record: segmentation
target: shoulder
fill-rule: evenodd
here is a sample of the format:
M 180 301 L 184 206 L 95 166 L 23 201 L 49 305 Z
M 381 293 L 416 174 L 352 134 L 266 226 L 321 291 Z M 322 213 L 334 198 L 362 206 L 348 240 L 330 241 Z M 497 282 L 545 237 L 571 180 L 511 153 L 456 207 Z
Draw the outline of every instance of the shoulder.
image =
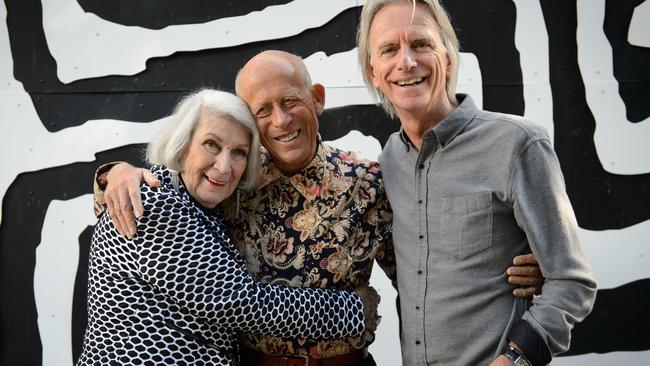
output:
M 160 180 L 160 185 L 157 187 L 151 187 L 147 184 L 143 182 L 140 187 L 143 204 L 146 213 L 147 209 L 151 210 L 156 208 L 170 210 L 174 207 L 179 207 L 184 205 L 182 196 L 174 186 L 173 179 L 173 173 L 165 167 L 159 166 L 151 166 L 150 171 Z
M 386 165 L 390 161 L 395 159 L 399 159 L 399 155 L 404 154 L 401 152 L 406 152 L 406 146 L 403 140 L 399 131 L 391 134 L 388 139 L 381 153 L 378 158 L 380 166 Z
M 545 127 L 539 123 L 530 120 L 521 116 L 480 110 L 475 116 L 475 120 L 479 122 L 476 127 L 480 132 L 482 136 L 486 137 L 492 135 L 503 140 L 513 139 L 513 141 L 526 144 L 541 140 L 545 140 L 550 141 L 548 133 Z
M 372 181 L 377 181 L 381 180 L 381 171 L 377 162 L 368 159 L 360 158 L 355 152 L 342 150 L 325 144 L 323 144 L 326 154 L 326 159 L 327 169 L 339 175 L 358 179 L 362 179 Z
M 141 184 L 141 195 L 143 203 L 143 215 L 139 220 L 139 224 L 156 227 L 157 235 L 175 234 L 180 236 L 179 231 L 185 232 L 184 236 L 191 237 L 212 235 L 221 240 L 228 240 L 225 236 L 224 217 L 222 210 L 218 209 L 209 213 L 202 210 L 190 197 L 186 190 L 180 182 L 174 184 L 174 173 L 164 167 L 154 166 L 149 170 L 157 176 L 160 181 L 159 187 L 150 187 L 146 184 Z
M 397 144 L 402 144 L 404 143 L 401 136 L 401 131 L 395 131 L 397 132 L 393 132 L 388 138 L 384 149 L 385 151 L 388 147 L 393 149 L 397 146 L 400 146 Z

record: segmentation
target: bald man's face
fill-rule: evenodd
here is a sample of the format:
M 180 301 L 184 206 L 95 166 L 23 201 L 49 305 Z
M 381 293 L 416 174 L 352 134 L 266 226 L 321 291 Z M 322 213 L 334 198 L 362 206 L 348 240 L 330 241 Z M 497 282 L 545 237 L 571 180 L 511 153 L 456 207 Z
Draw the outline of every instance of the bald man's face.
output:
M 268 150 L 276 166 L 286 175 L 292 175 L 297 173 L 308 165 L 315 155 L 317 143 L 318 123 L 317 117 L 323 112 L 324 90 L 322 86 L 317 84 L 312 87 L 306 85 L 292 64 L 288 62 L 279 62 L 275 61 L 250 63 L 240 72 L 238 90 L 241 96 L 247 103 L 256 119 L 262 145 Z

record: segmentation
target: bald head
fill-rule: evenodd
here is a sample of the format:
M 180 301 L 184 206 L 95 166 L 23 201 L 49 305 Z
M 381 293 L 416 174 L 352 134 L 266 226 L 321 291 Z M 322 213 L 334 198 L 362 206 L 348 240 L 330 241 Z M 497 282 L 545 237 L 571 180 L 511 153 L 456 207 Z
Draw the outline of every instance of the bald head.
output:
M 281 73 L 285 75 L 292 75 L 307 90 L 311 88 L 312 84 L 310 76 L 306 67 L 302 59 L 298 56 L 284 51 L 274 50 L 267 50 L 261 52 L 254 56 L 241 68 L 236 77 L 235 86 L 237 95 L 241 97 L 246 87 L 254 87 L 261 75 L 267 75 L 270 73 Z
M 295 174 L 307 166 L 316 154 L 318 141 L 318 117 L 324 110 L 325 90 L 321 84 L 311 84 L 311 80 L 305 65 L 300 57 L 286 52 L 273 50 L 261 52 L 248 61 L 238 74 L 236 80 L 236 92 L 248 105 L 257 122 L 261 143 L 270 154 L 275 165 L 285 174 L 289 176 Z

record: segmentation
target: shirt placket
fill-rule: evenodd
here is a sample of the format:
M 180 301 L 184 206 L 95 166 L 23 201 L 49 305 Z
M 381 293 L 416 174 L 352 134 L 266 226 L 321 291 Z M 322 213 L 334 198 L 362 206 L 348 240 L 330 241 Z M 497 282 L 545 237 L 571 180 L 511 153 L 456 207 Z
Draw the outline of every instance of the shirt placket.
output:
M 417 157 L 417 162 L 415 168 L 415 187 L 416 193 L 415 197 L 416 217 L 416 229 L 415 238 L 418 250 L 418 258 L 416 271 L 417 287 L 417 301 L 413 304 L 416 323 L 422 325 L 416 328 L 414 344 L 418 357 L 418 364 L 427 364 L 428 362 L 426 355 L 426 321 L 425 317 L 428 271 L 429 244 L 428 229 L 427 225 L 429 217 L 427 208 L 430 203 L 427 198 L 429 182 L 428 175 L 431 165 L 433 154 L 437 145 L 437 141 L 434 134 L 430 133 L 424 136 L 422 145 Z

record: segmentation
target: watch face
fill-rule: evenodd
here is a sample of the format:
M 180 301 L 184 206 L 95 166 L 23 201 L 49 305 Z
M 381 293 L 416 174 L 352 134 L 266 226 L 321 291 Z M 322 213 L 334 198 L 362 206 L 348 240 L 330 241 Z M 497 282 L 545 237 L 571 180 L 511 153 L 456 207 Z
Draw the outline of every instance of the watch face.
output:
M 531 366 L 528 362 L 527 360 L 522 357 L 521 357 L 514 363 L 518 366 Z

